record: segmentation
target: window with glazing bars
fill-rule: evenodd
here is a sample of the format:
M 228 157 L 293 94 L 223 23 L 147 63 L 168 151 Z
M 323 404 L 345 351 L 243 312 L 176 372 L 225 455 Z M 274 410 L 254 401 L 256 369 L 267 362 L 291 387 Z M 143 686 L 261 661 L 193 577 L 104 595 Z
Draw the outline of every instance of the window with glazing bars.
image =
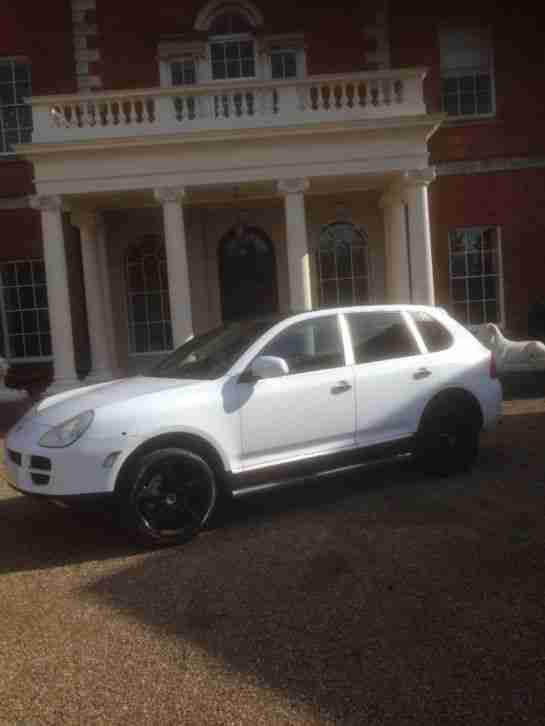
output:
M 449 245 L 450 295 L 453 314 L 461 322 L 468 325 L 476 325 L 489 322 L 500 323 L 502 310 L 501 292 L 502 288 L 501 257 L 499 230 L 495 227 L 473 227 L 454 229 L 449 236 Z
M 293 50 L 273 49 L 270 54 L 271 70 L 271 75 L 272 79 L 288 79 L 297 77 L 297 52 Z
M 0 59 L 0 153 L 13 153 L 15 144 L 30 142 L 32 132 L 32 111 L 30 105 L 23 100 L 31 95 L 30 63 L 15 59 Z
M 44 263 L 42 259 L 8 261 L 0 263 L 1 277 L 1 305 L 4 345 L 4 355 L 10 359 L 25 359 L 46 358 L 51 356 L 51 339 Z
M 470 28 L 445 30 L 440 34 L 441 68 L 441 94 L 443 111 L 452 116 L 467 116 L 486 115 L 494 112 L 494 91 L 491 44 L 489 32 L 485 29 Z
M 172 333 L 169 300 L 167 271 L 164 246 L 154 238 L 131 247 L 126 255 L 126 271 L 128 308 L 129 353 L 146 353 L 172 350 Z
M 171 73 L 172 86 L 193 85 L 196 83 L 196 68 L 194 58 L 184 58 L 182 59 L 172 61 L 170 65 Z
M 329 306 L 358 304 L 368 302 L 370 281 L 368 246 L 366 234 L 349 222 L 334 222 L 324 227 L 320 234 L 318 247 L 316 251 L 316 260 L 320 305 Z

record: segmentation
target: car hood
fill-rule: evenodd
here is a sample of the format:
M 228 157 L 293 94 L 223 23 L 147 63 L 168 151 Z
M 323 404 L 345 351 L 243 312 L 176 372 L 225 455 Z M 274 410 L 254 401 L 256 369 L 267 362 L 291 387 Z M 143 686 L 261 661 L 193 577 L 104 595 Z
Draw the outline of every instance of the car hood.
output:
M 157 378 L 140 376 L 79 388 L 61 394 L 44 399 L 34 410 L 40 424 L 55 426 L 87 410 L 97 410 L 106 407 L 162 392 L 167 390 L 188 388 L 203 385 L 204 381 Z

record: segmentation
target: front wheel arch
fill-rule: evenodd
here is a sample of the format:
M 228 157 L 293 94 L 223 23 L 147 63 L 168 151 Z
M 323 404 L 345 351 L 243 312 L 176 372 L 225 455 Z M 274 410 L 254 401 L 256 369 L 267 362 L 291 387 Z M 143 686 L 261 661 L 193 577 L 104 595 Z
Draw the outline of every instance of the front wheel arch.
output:
M 114 487 L 114 491 L 118 496 L 128 478 L 134 476 L 135 468 L 142 457 L 156 450 L 173 447 L 185 449 L 202 457 L 210 466 L 215 476 L 219 488 L 222 493 L 228 493 L 226 470 L 222 458 L 215 448 L 207 441 L 197 435 L 179 432 L 156 435 L 142 443 L 130 454 L 122 465 L 117 475 Z

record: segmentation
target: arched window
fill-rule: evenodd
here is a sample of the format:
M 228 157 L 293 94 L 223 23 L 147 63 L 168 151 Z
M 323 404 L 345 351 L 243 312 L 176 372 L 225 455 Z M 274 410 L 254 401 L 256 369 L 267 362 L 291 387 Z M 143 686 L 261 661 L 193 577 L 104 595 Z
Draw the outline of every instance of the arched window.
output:
M 253 27 L 245 16 L 235 11 L 228 10 L 215 16 L 209 25 L 209 33 L 211 72 L 213 80 L 252 78 L 256 76 L 255 44 L 252 33 Z
M 327 225 L 322 228 L 316 253 L 317 270 L 320 305 L 329 306 L 360 304 L 368 302 L 370 281 L 368 243 L 366 233 L 349 222 L 338 221 Z
M 172 336 L 167 273 L 164 244 L 158 236 L 151 235 L 140 239 L 129 247 L 126 254 L 126 274 L 128 315 L 129 353 L 146 353 L 172 350 Z
M 219 246 L 219 272 L 223 320 L 229 321 L 251 316 L 270 314 L 277 311 L 276 263 L 273 244 L 262 229 L 253 226 L 237 225 L 228 232 L 222 239 Z

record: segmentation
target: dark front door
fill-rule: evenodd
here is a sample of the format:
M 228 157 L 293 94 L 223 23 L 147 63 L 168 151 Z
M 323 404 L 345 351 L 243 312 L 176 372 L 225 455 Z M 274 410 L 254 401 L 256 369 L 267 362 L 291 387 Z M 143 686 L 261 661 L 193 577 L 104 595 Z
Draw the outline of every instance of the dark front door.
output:
M 223 320 L 226 322 L 246 317 L 258 316 L 276 312 L 278 304 L 277 298 L 276 265 L 273 245 L 263 231 L 256 227 L 235 227 L 229 231 L 221 241 L 219 248 L 219 265 Z

